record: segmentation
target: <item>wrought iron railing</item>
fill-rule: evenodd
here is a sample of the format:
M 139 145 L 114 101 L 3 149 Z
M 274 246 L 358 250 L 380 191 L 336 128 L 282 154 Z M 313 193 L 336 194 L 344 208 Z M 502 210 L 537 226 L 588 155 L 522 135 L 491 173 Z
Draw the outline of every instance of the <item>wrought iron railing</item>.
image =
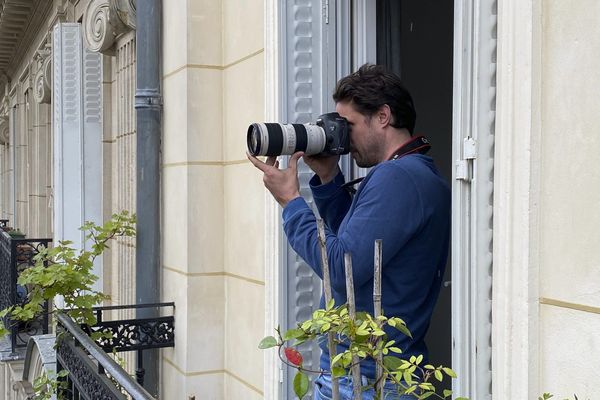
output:
M 17 281 L 22 272 L 35 265 L 34 257 L 51 243 L 53 239 L 39 239 L 17 238 L 11 236 L 5 231 L 0 229 L 0 310 L 16 305 L 24 305 L 27 301 L 30 288 L 25 285 L 19 285 Z M 12 352 L 15 353 L 17 347 L 26 347 L 29 337 L 37 334 L 48 333 L 48 304 L 44 303 L 44 311 L 40 317 L 28 322 L 13 321 L 6 317 L 3 322 L 10 331 L 10 335 Z M 0 227 L 4 227 L 1 220 Z
M 94 326 L 78 325 L 66 314 L 61 313 L 57 315 L 58 326 L 57 331 L 57 371 L 65 370 L 69 373 L 65 376 L 66 387 L 59 398 L 80 399 L 154 399 L 151 395 L 142 388 L 144 372 L 143 363 L 143 350 L 174 346 L 174 315 L 124 320 L 107 321 L 104 317 L 104 311 L 123 309 L 155 308 L 174 307 L 174 303 L 160 303 L 140 305 L 100 307 L 95 308 L 97 322 Z M 137 351 L 137 367 L 135 381 L 106 352 Z M 94 340 L 89 336 L 96 331 L 111 335 Z

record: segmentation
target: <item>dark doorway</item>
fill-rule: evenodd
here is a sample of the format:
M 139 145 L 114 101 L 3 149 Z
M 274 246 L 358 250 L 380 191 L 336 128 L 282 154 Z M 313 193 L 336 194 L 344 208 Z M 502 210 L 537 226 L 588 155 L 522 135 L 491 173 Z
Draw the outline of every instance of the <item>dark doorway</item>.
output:
M 452 177 L 452 107 L 453 85 L 453 16 L 454 4 L 453 0 L 377 0 L 377 63 L 385 65 L 398 74 L 413 97 L 417 113 L 415 133 L 425 135 L 432 143 L 431 155 L 440 171 L 446 178 L 449 184 Z M 451 316 L 451 268 L 448 260 L 443 285 L 426 339 L 432 364 L 450 366 L 452 361 Z M 450 388 L 450 382 L 446 381 L 446 388 Z

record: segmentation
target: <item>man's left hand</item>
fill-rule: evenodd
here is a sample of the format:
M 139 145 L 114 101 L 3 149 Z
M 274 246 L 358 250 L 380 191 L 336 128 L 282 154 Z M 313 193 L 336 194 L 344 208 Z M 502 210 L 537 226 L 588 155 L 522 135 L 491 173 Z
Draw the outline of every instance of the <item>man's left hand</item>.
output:
M 246 153 L 249 160 L 254 166 L 263 172 L 263 181 L 265 186 L 271 193 L 277 202 L 284 208 L 291 200 L 300 197 L 299 188 L 299 183 L 297 173 L 297 165 L 299 158 L 303 156 L 303 152 L 297 152 L 290 157 L 287 169 L 279 170 L 279 163 L 276 156 L 269 156 L 265 162 L 262 161 L 248 153 Z

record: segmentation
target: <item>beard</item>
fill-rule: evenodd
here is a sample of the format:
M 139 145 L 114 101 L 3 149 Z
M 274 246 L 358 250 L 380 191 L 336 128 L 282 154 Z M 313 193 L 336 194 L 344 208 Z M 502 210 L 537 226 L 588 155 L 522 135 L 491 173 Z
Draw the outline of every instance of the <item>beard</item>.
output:
M 354 150 L 351 154 L 357 166 L 363 168 L 369 168 L 377 164 L 378 162 L 374 160 L 367 156 L 364 156 L 359 153 L 355 151 Z

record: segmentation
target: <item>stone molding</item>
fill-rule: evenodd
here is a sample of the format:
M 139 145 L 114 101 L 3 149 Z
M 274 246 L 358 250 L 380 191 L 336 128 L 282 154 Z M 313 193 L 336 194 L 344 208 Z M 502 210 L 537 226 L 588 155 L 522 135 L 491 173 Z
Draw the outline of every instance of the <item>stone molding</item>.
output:
M 498 2 L 498 30 L 496 134 L 494 176 L 493 291 L 492 314 L 492 366 L 493 375 L 492 399 L 538 398 L 540 392 L 539 383 L 540 373 L 539 336 L 539 224 L 537 215 L 539 202 L 539 167 L 541 83 L 541 2 L 536 0 Z
M 135 0 L 91 0 L 84 11 L 82 24 L 84 44 L 91 51 L 113 56 L 115 55 L 115 51 L 114 47 L 116 39 L 120 36 L 132 30 L 135 30 L 136 14 Z

